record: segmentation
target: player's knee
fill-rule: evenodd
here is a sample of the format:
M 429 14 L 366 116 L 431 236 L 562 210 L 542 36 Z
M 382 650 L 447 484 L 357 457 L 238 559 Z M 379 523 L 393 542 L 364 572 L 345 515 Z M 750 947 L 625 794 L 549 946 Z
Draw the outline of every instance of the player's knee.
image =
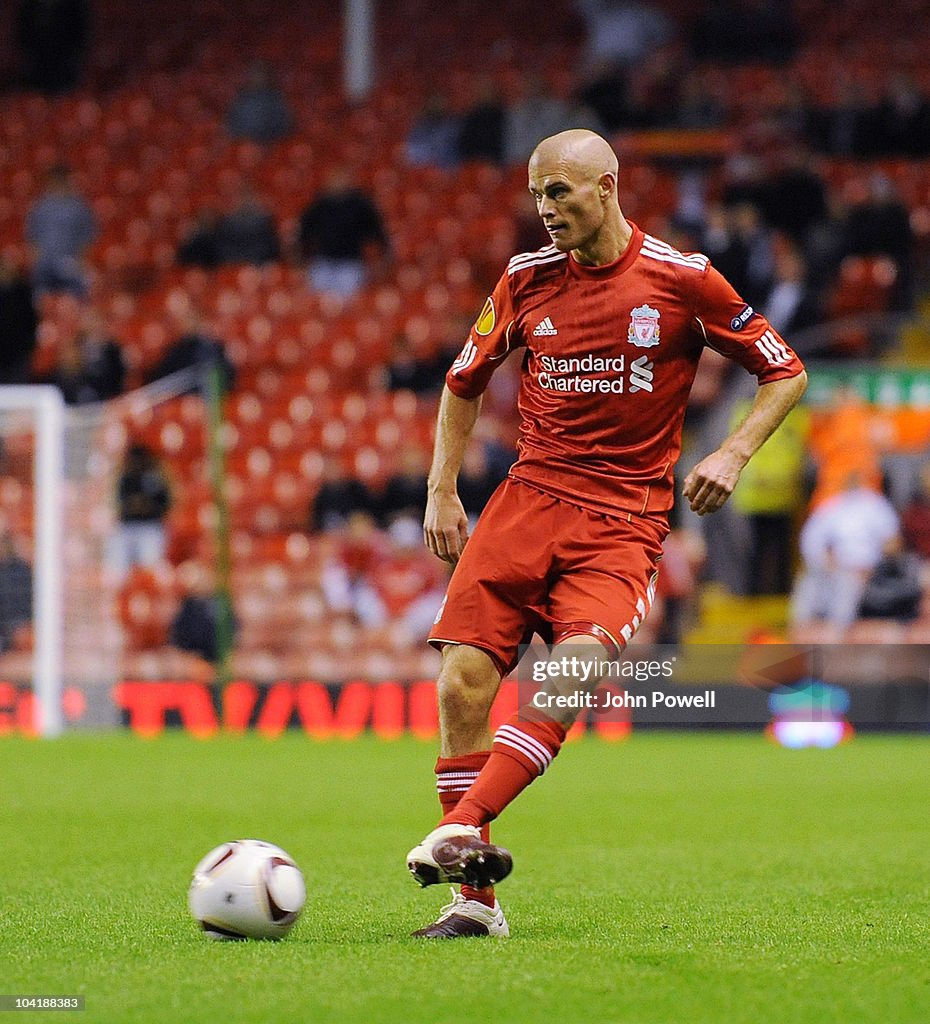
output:
M 445 648 L 442 668 L 437 685 L 440 704 L 446 712 L 465 712 L 491 703 L 500 681 L 500 675 L 492 659 L 484 652 L 475 648 L 462 645 Z
M 619 649 L 606 632 L 592 623 L 566 624 L 566 628 L 555 633 L 553 646 L 549 655 L 550 663 L 563 665 L 563 674 L 554 678 L 551 683 L 557 691 L 563 693 L 579 689 L 593 689 L 609 671 L 609 665 L 619 656 Z
M 570 623 L 561 623 L 554 631 L 554 643 L 556 647 L 574 648 L 573 654 L 581 655 L 587 647 L 593 656 L 615 658 L 621 653 L 621 649 L 607 631 L 595 623 L 579 621 Z

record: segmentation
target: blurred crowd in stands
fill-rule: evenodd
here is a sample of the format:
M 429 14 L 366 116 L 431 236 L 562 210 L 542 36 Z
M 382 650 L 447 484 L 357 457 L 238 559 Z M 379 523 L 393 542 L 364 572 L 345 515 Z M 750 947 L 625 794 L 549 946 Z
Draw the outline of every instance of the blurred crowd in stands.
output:
M 816 470 L 813 491 L 799 535 L 800 570 L 793 585 L 790 612 L 794 638 L 802 642 L 839 643 L 850 636 L 849 629 L 858 620 L 868 620 L 858 635 L 862 640 L 902 639 L 901 626 L 928 618 L 930 598 L 930 460 L 920 456 L 896 462 L 882 459 L 888 445 L 881 422 L 854 392 L 840 388 L 809 433 L 808 442 Z M 884 620 L 890 628 L 870 628 L 869 620 Z M 791 548 L 786 544 L 781 555 L 790 562 Z
M 225 267 L 287 268 L 288 304 L 302 291 L 344 318 L 369 316 L 374 290 L 416 270 L 418 257 L 399 230 L 408 180 L 447 182 L 450 209 L 431 211 L 436 237 L 454 240 L 483 228 L 491 213 L 504 220 L 504 255 L 547 243 L 521 182 L 521 167 L 541 137 L 581 124 L 614 138 L 621 153 L 621 194 L 627 215 L 684 250 L 701 250 L 806 358 L 872 358 L 880 348 L 868 330 L 822 330 L 850 313 L 912 314 L 928 284 L 929 213 L 900 194 L 930 152 L 930 96 L 914 59 L 888 63 L 877 79 L 842 73 L 825 96 L 801 69 L 813 44 L 811 12 L 786 0 L 716 0 L 677 12 L 675 4 L 575 0 L 533 33 L 535 53 L 572 59 L 511 61 L 505 73 L 477 72 L 459 89 L 455 75 L 431 75 L 400 109 L 396 150 L 322 160 L 293 210 L 284 211 L 282 194 L 246 169 L 222 195 L 196 193 L 168 256 L 174 267 L 216 275 Z M 837 638 L 861 615 L 906 621 L 930 616 L 926 596 L 930 478 L 916 458 L 889 494 L 882 438 L 860 438 L 868 418 L 845 394 L 823 415 L 799 410 L 747 471 L 723 524 L 704 533 L 683 513 L 667 544 L 661 595 L 665 611 L 652 616 L 651 634 L 673 643 L 687 626 L 700 579 L 720 579 L 736 593 L 792 595 L 791 612 L 797 636 L 822 620 Z M 240 394 L 251 380 L 211 311 L 194 293 L 164 310 L 165 343 L 146 361 L 121 338 L 97 244 L 103 225 L 76 148 L 48 153 L 44 186 L 17 210 L 21 244 L 0 248 L 0 383 L 48 382 L 58 386 L 69 406 L 101 402 L 191 367 L 218 366 L 227 393 Z M 398 440 L 386 471 L 363 480 L 342 453 L 325 453 L 302 527 L 319 548 L 321 571 L 311 582 L 329 613 L 370 630 L 402 629 L 412 640 L 425 633 L 444 586 L 444 571 L 419 543 L 428 449 L 415 438 Z M 119 527 L 107 558 L 124 585 L 170 560 L 171 510 L 186 483 L 170 464 L 170 454 L 133 442 L 114 485 Z M 238 67 L 218 77 L 225 89 L 216 147 L 254 144 L 253 166 L 291 142 L 316 139 L 294 89 L 294 67 L 241 53 Z M 392 330 L 386 352 L 370 373 L 359 371 L 357 390 L 412 394 L 428 417 L 475 310 L 503 263 L 469 256 L 467 304 L 446 310 L 443 330 Z M 94 41 L 92 5 L 79 0 L 23 0 L 14 26 L 21 59 L 12 101 L 24 90 L 61 98 L 83 88 Z M 489 397 L 486 428 L 469 450 L 459 492 L 473 520 L 513 459 L 515 367 L 508 368 Z M 730 366 L 708 354 L 699 373 L 687 423 L 684 464 L 746 409 Z M 195 563 L 181 588 L 168 634 L 177 647 L 216 658 L 212 573 Z M 79 313 L 50 361 L 37 358 L 49 298 L 72 296 Z M 646 209 L 625 202 L 634 175 L 650 183 L 671 182 L 670 201 L 650 210 L 648 183 L 635 193 Z M 0 645 L 10 645 L 23 609 L 1 604 Z M 2 572 L 23 575 L 15 538 L 4 532 Z M 755 72 L 774 69 L 756 98 L 742 91 Z M 498 54 L 520 53 L 517 35 L 487 43 Z M 649 133 L 667 148 L 644 158 L 638 148 Z M 428 12 L 414 0 L 406 0 L 408 21 Z M 494 189 L 459 188 L 485 174 Z M 376 188 L 376 173 L 387 168 L 390 188 Z M 801 521 L 799 579 L 792 579 Z M 133 295 L 156 288 L 143 276 Z M 384 95 L 402 95 L 387 75 Z M 298 369 L 318 355 L 298 351 Z

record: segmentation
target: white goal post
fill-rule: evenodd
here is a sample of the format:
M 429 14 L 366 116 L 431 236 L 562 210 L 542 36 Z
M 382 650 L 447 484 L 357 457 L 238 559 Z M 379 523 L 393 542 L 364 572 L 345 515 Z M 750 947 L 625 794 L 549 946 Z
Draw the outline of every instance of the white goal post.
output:
M 132 660 L 134 639 L 125 617 L 136 604 L 120 554 L 121 544 L 117 491 L 128 449 L 137 442 L 151 449 L 165 466 L 170 452 L 197 439 L 196 447 L 203 449 L 207 421 L 197 369 L 186 369 L 109 401 L 68 406 L 52 385 L 0 386 L 0 531 L 12 537 L 10 561 L 0 579 L 0 596 L 6 622 L 0 622 L 0 681 L 30 689 L 32 700 L 31 730 L 45 737 L 58 736 L 73 720 L 85 728 L 114 726 L 118 717 L 109 693 Z M 26 588 L 31 575 L 32 597 L 30 646 Z M 190 481 L 177 479 L 179 501 Z M 204 460 L 200 458 L 195 472 L 202 473 Z M 166 569 L 162 562 L 151 571 Z
M 33 620 L 35 635 L 33 666 L 33 683 L 35 698 L 36 732 L 45 737 L 59 736 L 63 728 L 62 700 L 63 688 L 63 588 L 62 584 L 64 504 L 63 486 L 65 410 L 61 392 L 52 385 L 0 386 L 0 414 L 17 413 L 34 419 L 35 440 L 33 470 L 34 504 Z

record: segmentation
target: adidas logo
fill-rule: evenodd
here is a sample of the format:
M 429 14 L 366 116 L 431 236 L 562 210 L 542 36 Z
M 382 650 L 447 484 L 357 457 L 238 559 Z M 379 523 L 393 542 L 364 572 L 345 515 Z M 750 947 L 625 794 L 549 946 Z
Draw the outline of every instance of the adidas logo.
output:
M 558 334 L 558 331 L 553 324 L 550 318 L 547 316 L 537 325 L 533 332 L 533 336 L 553 336 Z

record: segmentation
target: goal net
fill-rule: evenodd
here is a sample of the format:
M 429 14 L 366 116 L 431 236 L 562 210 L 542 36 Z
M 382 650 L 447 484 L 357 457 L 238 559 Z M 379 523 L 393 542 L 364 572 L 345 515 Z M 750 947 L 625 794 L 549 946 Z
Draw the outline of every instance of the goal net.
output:
M 16 728 L 49 736 L 60 734 L 70 717 L 92 726 L 112 725 L 115 714 L 109 691 L 124 670 L 130 639 L 123 602 L 128 568 L 119 540 L 121 526 L 117 498 L 118 481 L 130 447 L 138 444 L 159 452 L 172 445 L 194 445 L 204 453 L 207 418 L 195 371 L 185 371 L 107 403 L 66 407 L 57 389 L 50 386 L 0 386 L 0 729 Z

